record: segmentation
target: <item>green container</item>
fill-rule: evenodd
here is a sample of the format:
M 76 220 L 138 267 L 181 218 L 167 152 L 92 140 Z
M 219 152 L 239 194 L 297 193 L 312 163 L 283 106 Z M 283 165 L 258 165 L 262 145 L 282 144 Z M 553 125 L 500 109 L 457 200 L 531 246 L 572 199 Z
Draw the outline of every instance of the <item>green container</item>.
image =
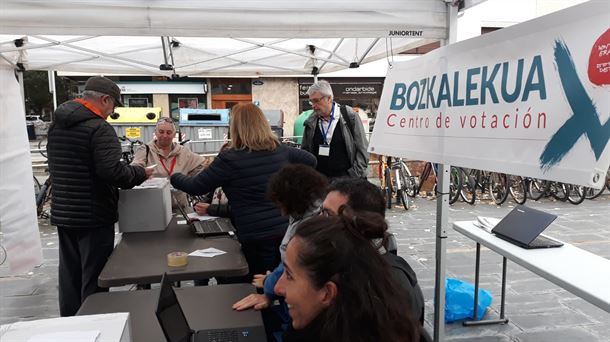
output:
M 298 144 L 302 144 L 302 137 L 304 132 L 304 128 L 303 124 L 306 119 L 312 114 L 313 110 L 309 110 L 302 112 L 296 119 L 294 123 L 293 134 L 293 136 L 297 136 L 298 137 L 296 140 Z

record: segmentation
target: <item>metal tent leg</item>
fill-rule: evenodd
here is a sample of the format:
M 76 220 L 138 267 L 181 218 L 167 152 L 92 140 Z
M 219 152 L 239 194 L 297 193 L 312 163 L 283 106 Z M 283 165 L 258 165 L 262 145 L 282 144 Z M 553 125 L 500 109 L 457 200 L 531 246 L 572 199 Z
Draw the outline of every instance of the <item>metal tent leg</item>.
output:
M 503 256 L 502 277 L 501 302 L 500 317 L 499 319 L 477 320 L 478 295 L 479 285 L 480 263 L 480 245 L 478 242 L 476 245 L 475 277 L 474 302 L 473 320 L 469 321 L 464 321 L 463 324 L 465 326 L 476 326 L 480 325 L 501 324 L 506 324 L 509 320 L 505 318 L 505 299 L 506 281 L 507 259 Z

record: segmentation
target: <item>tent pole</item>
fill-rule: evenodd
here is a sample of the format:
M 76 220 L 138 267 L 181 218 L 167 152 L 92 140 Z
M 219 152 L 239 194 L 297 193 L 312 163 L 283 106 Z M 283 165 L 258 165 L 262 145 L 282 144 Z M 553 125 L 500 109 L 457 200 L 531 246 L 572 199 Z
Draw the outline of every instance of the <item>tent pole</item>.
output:
M 25 107 L 25 99 L 24 84 L 24 80 L 23 71 L 21 70 L 17 70 L 17 74 L 18 80 L 21 96 L 24 113 L 28 114 L 27 113 Z
M 53 70 L 49 70 L 48 73 L 49 86 L 49 90 L 53 95 L 53 111 L 54 113 L 57 108 L 57 99 L 56 90 L 55 75 L 55 71 Z
M 441 195 L 437 197 L 436 241 L 436 264 L 435 281 L 434 324 L 433 341 L 438 342 L 443 341 L 445 336 L 445 328 L 444 324 L 445 312 L 445 300 L 446 242 L 447 237 L 445 228 L 448 224 L 449 193 L 450 173 L 450 165 L 444 164 L 439 164 L 438 174 L 439 182 L 437 189 Z M 456 42 L 457 20 L 457 15 L 458 9 L 457 5 L 453 5 L 451 1 L 446 1 L 447 13 L 447 39 L 442 42 L 442 45 L 447 45 Z
M 444 164 L 438 164 L 438 173 L 437 200 L 436 231 L 435 257 L 436 270 L 435 275 L 434 330 L 434 342 L 444 341 L 445 288 L 446 245 L 447 237 L 445 228 L 448 224 L 449 190 L 450 175 L 450 165 Z

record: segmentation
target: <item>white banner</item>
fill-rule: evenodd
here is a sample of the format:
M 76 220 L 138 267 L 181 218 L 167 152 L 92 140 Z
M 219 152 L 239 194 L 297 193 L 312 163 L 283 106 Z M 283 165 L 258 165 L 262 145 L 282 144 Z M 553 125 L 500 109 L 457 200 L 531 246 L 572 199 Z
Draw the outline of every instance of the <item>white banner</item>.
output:
M 610 136 L 610 3 L 606 1 L 591 1 L 534 20 L 441 48 L 414 60 L 396 64 L 387 74 L 369 149 L 372 153 L 423 160 L 597 187 L 601 186 L 610 163 L 608 144 Z
M 0 145 L 0 205 L 0 230 L 3 234 L 0 238 L 0 243 L 5 250 L 11 274 L 15 275 L 27 273 L 42 263 L 43 258 L 36 210 L 30 148 L 27 135 L 23 100 L 14 70 L 0 61 L 0 123 L 0 135 L 2 143 Z

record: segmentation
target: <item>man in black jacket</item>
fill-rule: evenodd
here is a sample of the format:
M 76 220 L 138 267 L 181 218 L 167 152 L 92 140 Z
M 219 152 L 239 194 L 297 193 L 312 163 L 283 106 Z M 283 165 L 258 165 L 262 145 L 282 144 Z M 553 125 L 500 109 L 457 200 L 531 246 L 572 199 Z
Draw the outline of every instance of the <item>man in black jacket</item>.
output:
M 49 130 L 47 147 L 50 176 L 52 181 L 51 223 L 57 226 L 59 241 L 59 303 L 61 316 L 73 316 L 87 296 L 93 293 L 108 290 L 97 287 L 97 279 L 114 247 L 114 224 L 118 218 L 118 188 L 131 188 L 140 184 L 152 174 L 152 169 L 147 169 L 137 166 L 130 166 L 121 162 L 121 147 L 114 129 L 105 121 L 117 105 L 122 105 L 119 87 L 109 79 L 95 76 L 88 80 L 81 98 L 66 102 L 59 106 L 54 115 L 55 119 Z

